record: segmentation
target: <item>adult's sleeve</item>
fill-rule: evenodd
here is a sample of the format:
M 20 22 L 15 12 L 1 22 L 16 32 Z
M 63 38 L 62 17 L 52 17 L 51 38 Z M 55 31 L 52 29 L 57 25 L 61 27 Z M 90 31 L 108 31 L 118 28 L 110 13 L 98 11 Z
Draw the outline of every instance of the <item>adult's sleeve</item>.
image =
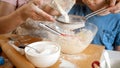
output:
M 17 6 L 17 0 L 1 0 L 1 1 L 9 3 L 15 6 Z

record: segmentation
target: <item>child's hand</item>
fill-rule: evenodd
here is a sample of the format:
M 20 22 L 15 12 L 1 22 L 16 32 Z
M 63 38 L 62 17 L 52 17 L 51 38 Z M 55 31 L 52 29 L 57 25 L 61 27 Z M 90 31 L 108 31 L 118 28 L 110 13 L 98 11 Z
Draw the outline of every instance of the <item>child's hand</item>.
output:
M 109 0 L 110 2 L 110 9 L 109 7 L 110 11 L 110 12 L 115 13 L 120 13 L 120 0 Z

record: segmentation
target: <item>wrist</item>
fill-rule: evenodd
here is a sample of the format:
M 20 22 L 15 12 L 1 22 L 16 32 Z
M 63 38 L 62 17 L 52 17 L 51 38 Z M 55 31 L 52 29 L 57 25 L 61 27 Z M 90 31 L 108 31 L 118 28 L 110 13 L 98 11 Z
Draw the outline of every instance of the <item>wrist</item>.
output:
M 26 9 L 25 11 L 26 7 L 25 9 L 26 6 L 24 6 L 20 7 L 20 8 L 16 10 L 17 15 L 18 15 L 20 20 L 23 21 L 27 21 L 25 20 L 29 17 L 26 13 Z
M 24 16 L 20 11 L 16 11 L 15 14 L 15 15 L 19 21 L 25 21 L 25 18 L 22 17 Z

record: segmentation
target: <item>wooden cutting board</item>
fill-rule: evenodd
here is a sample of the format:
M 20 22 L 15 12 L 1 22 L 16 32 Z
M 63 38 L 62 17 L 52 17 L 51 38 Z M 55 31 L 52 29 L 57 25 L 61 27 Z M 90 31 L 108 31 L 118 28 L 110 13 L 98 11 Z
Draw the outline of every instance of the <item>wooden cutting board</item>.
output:
M 92 68 L 92 63 L 96 61 L 99 61 L 103 52 L 104 48 L 104 47 L 99 45 L 98 47 L 98 45 L 90 44 L 83 52 L 76 54 L 72 55 L 64 54 L 61 53 L 61 56 L 57 63 L 50 67 L 48 68 L 59 68 L 62 63 L 61 59 L 60 61 L 61 58 L 68 61 L 73 64 L 78 68 Z M 0 40 L 4 40 L 4 41 L 8 40 L 8 37 L 14 36 L 16 35 L 6 34 L 4 35 L 0 35 Z M 15 65 L 15 66 L 18 65 L 18 66 L 20 65 L 16 64 L 13 62 Z M 7 46 L 9 46 L 9 44 L 4 44 Z M 22 56 L 22 58 L 25 58 L 25 56 Z M 21 55 L 18 53 L 17 53 L 17 54 Z M 16 61 L 17 63 L 17 58 Z M 26 60 L 28 59 L 23 59 Z M 14 60 L 13 58 L 12 60 Z M 95 67 L 97 68 L 97 66 Z
M 77 66 L 77 68 L 93 68 L 92 65 L 93 63 L 97 61 L 97 62 L 100 61 L 101 56 L 103 52 L 104 48 L 103 46 L 93 45 L 95 44 L 90 44 L 83 52 L 78 54 L 72 55 L 65 54 L 61 54 L 61 58 L 62 58 L 69 61 L 70 62 Z M 59 64 L 60 65 L 62 61 L 60 59 L 56 64 L 49 68 L 59 68 Z M 97 67 L 98 66 L 94 67 L 97 68 Z

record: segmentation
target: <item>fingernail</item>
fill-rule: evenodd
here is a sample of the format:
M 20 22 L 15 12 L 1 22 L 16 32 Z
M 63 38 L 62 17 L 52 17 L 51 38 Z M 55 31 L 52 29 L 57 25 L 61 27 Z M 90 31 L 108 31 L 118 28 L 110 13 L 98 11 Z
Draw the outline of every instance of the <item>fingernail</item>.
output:
M 50 17 L 50 21 L 56 22 L 54 21 L 56 20 L 52 17 Z

